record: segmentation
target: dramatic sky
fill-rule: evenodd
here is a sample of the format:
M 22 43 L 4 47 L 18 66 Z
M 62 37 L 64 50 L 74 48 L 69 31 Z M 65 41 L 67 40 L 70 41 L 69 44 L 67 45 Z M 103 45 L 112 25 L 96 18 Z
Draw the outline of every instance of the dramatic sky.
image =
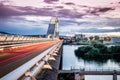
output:
M 58 16 L 59 20 L 59 30 L 61 35 L 68 35 L 81 33 L 92 34 L 99 34 L 103 33 L 109 35 L 120 35 L 120 0 L 0 0 L 0 31 L 1 31 L 18 34 L 46 34 L 48 26 L 49 23 L 52 16 Z

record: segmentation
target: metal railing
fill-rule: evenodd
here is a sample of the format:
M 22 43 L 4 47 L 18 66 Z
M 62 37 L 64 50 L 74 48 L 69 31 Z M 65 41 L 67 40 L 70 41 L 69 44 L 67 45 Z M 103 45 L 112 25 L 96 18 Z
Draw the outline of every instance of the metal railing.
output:
M 94 68 L 90 67 L 84 67 L 80 66 L 79 68 L 71 67 L 70 71 L 71 70 L 75 70 L 84 71 L 111 71 L 115 70 L 120 71 L 120 68 L 110 67 L 106 68 L 108 67 L 105 68 L 101 67 L 103 68 L 95 67 L 97 68 L 93 67 Z
M 27 43 L 31 43 L 35 42 L 46 41 L 53 40 L 51 39 L 46 38 L 36 37 L 25 36 L 17 35 L 12 35 L 4 34 L 0 34 L 0 45 L 13 44 Z
M 88 68 L 84 67 L 80 67 L 79 69 L 77 68 L 71 67 L 71 69 L 69 69 L 59 70 L 59 73 L 77 73 L 89 75 L 113 75 L 116 71 L 116 74 L 120 75 L 120 68 L 115 69 L 117 68 L 96 68 L 86 67 Z

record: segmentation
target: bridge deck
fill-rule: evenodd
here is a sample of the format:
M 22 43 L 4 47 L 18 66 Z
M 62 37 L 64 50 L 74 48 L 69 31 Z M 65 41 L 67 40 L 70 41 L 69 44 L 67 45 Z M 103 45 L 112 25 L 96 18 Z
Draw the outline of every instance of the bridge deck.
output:
M 42 52 L 54 45 L 56 42 L 51 43 L 53 42 L 46 42 L 48 43 L 43 43 L 38 46 L 37 45 L 34 49 L 34 46 L 31 50 L 31 46 L 30 49 L 28 47 L 28 51 L 26 48 L 22 47 L 21 50 L 19 47 L 16 52 L 16 50 L 15 50 L 9 51 L 11 50 L 1 52 L 1 54 L 0 55 L 4 54 L 8 54 L 10 55 L 0 56 L 0 78 L 1 77 L 15 69 L 25 63 L 41 53 Z
M 84 75 L 111 75 L 115 74 L 120 75 L 120 71 L 112 70 L 114 71 L 108 71 L 110 70 L 106 71 L 108 70 L 104 71 L 105 70 L 99 71 L 83 71 L 79 70 L 75 69 L 77 70 L 59 70 L 59 74 L 62 73 L 78 73 Z

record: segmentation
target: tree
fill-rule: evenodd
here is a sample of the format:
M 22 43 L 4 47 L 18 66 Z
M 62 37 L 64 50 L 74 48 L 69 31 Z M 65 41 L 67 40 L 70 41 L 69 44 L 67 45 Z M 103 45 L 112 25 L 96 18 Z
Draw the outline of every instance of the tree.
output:
M 104 37 L 104 41 L 111 41 L 111 38 L 109 37 Z
M 93 40 L 94 37 L 92 36 L 88 37 L 91 39 L 89 40 Z
M 94 58 L 99 56 L 99 49 L 97 48 L 92 48 L 91 50 L 87 52 L 85 56 L 89 56 L 89 58 Z
M 99 36 L 94 36 L 95 40 L 99 40 L 100 39 Z
M 93 40 L 92 42 L 91 40 L 91 45 L 98 44 L 103 44 L 98 40 Z

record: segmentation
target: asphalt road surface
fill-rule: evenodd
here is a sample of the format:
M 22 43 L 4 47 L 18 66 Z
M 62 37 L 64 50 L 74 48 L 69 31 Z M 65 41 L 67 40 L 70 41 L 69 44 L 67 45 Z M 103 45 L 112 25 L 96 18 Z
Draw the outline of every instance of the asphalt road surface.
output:
M 42 43 L 33 44 L 25 46 L 17 47 L 19 46 L 15 47 L 12 47 L 6 48 L 2 51 L 0 51 L 0 78 L 2 77 L 13 70 L 25 63 L 38 55 L 45 50 L 57 43 L 59 41 L 51 41 L 47 42 L 40 42 Z

